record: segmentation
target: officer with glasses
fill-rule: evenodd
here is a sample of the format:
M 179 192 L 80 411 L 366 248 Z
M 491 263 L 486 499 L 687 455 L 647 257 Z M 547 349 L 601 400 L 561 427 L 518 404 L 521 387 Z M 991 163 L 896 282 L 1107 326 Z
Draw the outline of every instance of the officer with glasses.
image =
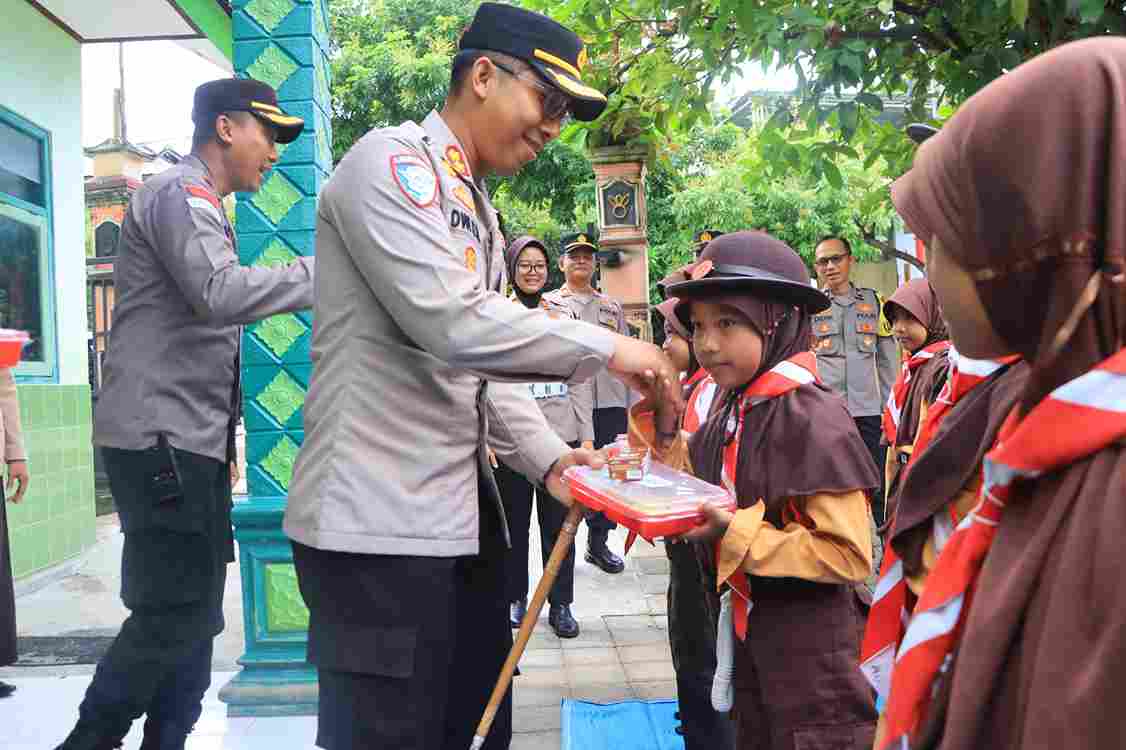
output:
M 311 380 L 305 407 L 305 435 L 291 481 L 283 528 L 292 541 L 300 589 L 310 612 L 308 658 L 319 674 L 318 746 L 325 748 L 467 748 L 512 642 L 505 578 L 509 533 L 488 453 L 565 504 L 571 500 L 560 475 L 569 466 L 601 463 L 592 450 L 571 447 L 549 427 L 527 383 L 578 385 L 607 368 L 635 389 L 655 381 L 651 395 L 673 408 L 680 400 L 672 365 L 655 346 L 574 320 L 554 318 L 503 298 L 505 238 L 484 177 L 513 175 L 558 135 L 566 115 L 593 120 L 605 109 L 605 96 L 581 82 L 585 52 L 579 36 L 544 16 L 509 5 L 483 3 L 459 43 L 446 102 L 423 121 L 369 131 L 341 160 L 319 195 L 316 244 L 317 270 Z M 512 735 L 510 695 L 498 711 L 484 750 L 504 750 Z

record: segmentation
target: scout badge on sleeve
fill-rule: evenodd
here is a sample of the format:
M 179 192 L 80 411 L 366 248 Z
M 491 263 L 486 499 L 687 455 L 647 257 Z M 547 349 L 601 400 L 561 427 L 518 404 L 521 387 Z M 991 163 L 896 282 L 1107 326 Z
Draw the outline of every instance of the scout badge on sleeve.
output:
M 399 154 L 391 157 L 390 164 L 392 175 L 401 192 L 416 206 L 420 208 L 430 207 L 436 199 L 438 190 L 437 177 L 429 166 L 418 156 L 414 154 Z
M 471 212 L 476 213 L 476 207 L 473 199 L 468 190 L 464 185 L 458 184 L 453 188 L 452 193 L 457 200 Z
M 467 178 L 471 177 L 462 151 L 455 145 L 449 145 L 444 152 L 444 161 L 456 175 Z

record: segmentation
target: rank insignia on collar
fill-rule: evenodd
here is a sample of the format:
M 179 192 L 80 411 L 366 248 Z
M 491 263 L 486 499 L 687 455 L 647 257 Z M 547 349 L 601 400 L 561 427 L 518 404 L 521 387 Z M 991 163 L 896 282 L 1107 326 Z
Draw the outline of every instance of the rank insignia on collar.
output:
M 464 156 L 460 148 L 455 145 L 451 145 L 446 148 L 444 155 L 445 160 L 451 169 L 458 175 L 465 178 L 470 178 L 470 173 Z
M 472 197 L 468 189 L 463 184 L 458 184 L 453 188 L 452 192 L 455 198 L 465 207 L 476 215 L 476 207 Z
M 471 272 L 477 272 L 477 252 L 475 248 L 470 246 L 465 249 L 465 267 Z
M 432 205 L 437 196 L 438 189 L 437 178 L 430 166 L 415 154 L 398 154 L 391 157 L 390 162 L 392 176 L 401 192 L 418 208 L 425 208 Z

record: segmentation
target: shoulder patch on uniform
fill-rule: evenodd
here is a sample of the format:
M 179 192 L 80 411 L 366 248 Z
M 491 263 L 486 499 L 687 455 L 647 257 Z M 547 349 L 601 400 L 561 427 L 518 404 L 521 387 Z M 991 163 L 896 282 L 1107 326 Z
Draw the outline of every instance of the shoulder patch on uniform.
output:
M 420 208 L 426 208 L 433 204 L 438 194 L 438 184 L 437 177 L 429 165 L 424 162 L 422 158 L 414 154 L 405 153 L 390 156 L 390 167 L 392 175 L 401 192 L 415 205 Z
M 465 267 L 471 272 L 476 272 L 477 268 L 477 250 L 472 246 L 468 246 L 465 251 Z
M 464 155 L 459 147 L 451 144 L 444 150 L 444 159 L 456 174 L 462 177 L 470 178 L 470 173 Z
M 208 202 L 218 210 L 221 206 L 219 198 L 211 191 L 201 186 L 188 184 L 190 185 L 185 185 L 185 191 L 191 196 L 203 199 Z
M 473 199 L 468 189 L 463 184 L 458 184 L 453 188 L 452 193 L 457 200 L 471 212 L 476 213 L 476 207 Z

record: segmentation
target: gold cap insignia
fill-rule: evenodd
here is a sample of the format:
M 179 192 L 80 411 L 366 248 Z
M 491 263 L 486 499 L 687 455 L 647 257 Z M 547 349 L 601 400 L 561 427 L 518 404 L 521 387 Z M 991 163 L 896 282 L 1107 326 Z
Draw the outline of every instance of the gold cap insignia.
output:
M 700 236 L 700 242 L 710 242 L 713 238 L 710 232 L 703 232 Z
M 588 237 L 584 234 L 579 234 L 576 239 L 576 243 L 589 243 Z

